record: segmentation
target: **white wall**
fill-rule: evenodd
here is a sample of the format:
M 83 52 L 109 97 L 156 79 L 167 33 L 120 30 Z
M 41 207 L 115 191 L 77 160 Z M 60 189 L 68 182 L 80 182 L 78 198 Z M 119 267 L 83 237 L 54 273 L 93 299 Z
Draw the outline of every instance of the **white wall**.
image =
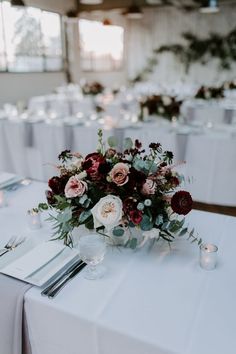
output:
M 64 73 L 32 73 L 22 74 L 4 73 L 0 73 L 0 108 L 5 102 L 10 102 L 15 103 L 20 100 L 21 101 L 27 102 L 30 97 L 43 94 L 52 92 L 54 88 L 62 84 L 65 80 Z
M 190 32 L 194 34 L 198 37 L 204 38 L 211 32 L 226 34 L 234 28 L 236 24 L 236 5 L 222 5 L 219 13 L 206 15 L 196 11 L 188 13 L 177 10 L 178 9 L 167 7 L 154 10 L 145 9 L 144 18 L 140 21 L 132 21 L 130 24 L 128 58 L 128 74 L 130 78 L 135 77 L 146 64 L 147 58 L 152 56 L 153 49 L 158 48 L 164 44 L 172 44 L 184 42 L 181 33 L 186 32 Z M 188 80 L 192 82 L 209 84 L 218 81 L 222 81 L 236 76 L 236 64 L 231 71 L 223 70 L 218 70 L 218 60 L 212 60 L 204 66 L 197 64 L 192 66 L 188 74 L 186 75 L 183 67 L 170 52 L 158 57 L 158 64 L 150 77 L 153 81 L 157 81 L 165 83 L 173 83 L 181 79 Z

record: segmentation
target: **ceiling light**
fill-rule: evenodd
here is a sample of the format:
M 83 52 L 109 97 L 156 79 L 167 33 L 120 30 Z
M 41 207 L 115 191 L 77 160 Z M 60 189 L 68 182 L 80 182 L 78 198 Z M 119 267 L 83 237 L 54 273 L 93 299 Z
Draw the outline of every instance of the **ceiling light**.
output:
M 11 0 L 11 4 L 12 6 L 25 7 L 25 3 L 21 0 Z
M 136 5 L 131 5 L 128 9 L 124 14 L 125 14 L 127 18 L 132 19 L 140 19 L 144 16 L 143 15 L 142 11 L 140 7 Z
M 112 23 L 110 19 L 109 18 L 105 18 L 103 21 L 103 25 L 107 26 L 112 25 Z
M 218 5 L 217 0 L 211 0 L 207 1 L 207 3 L 202 5 L 199 10 L 202 13 L 206 14 L 215 13 L 219 12 L 219 8 Z
M 103 0 L 80 0 L 80 3 L 86 5 L 98 5 L 103 3 Z

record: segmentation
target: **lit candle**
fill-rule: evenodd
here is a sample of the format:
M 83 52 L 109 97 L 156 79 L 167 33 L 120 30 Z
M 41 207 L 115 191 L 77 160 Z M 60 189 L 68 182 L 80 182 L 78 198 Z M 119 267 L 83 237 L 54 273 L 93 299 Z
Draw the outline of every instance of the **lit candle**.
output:
M 31 230 L 35 230 L 41 228 L 41 224 L 40 213 L 37 209 L 33 208 L 34 209 L 28 210 L 28 224 Z
M 200 248 L 200 265 L 203 269 L 207 270 L 211 270 L 215 269 L 217 262 L 217 254 L 218 248 L 216 245 L 212 244 L 203 244 Z
M 0 208 L 3 207 L 7 206 L 7 202 L 5 194 L 3 190 L 0 190 Z

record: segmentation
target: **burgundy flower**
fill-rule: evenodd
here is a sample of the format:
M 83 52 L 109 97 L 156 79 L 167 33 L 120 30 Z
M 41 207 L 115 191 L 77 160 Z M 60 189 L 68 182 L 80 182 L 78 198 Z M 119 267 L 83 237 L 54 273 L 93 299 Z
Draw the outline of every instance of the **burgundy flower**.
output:
M 88 155 L 87 155 L 84 162 L 83 163 L 83 168 L 87 173 L 89 177 L 93 180 L 100 180 L 102 176 L 102 175 L 99 171 L 99 169 L 100 165 L 105 164 L 105 160 L 103 156 L 98 153 L 92 153 Z
M 146 180 L 146 176 L 143 172 L 139 171 L 132 167 L 130 169 L 129 179 L 130 183 L 129 182 L 130 186 L 128 187 L 132 188 L 136 185 L 141 187 L 144 183 Z
M 137 225 L 141 223 L 142 219 L 142 211 L 137 210 L 133 210 L 129 212 L 129 216 L 131 221 L 132 221 L 133 224 Z
M 180 183 L 179 179 L 175 176 L 174 176 L 170 178 L 170 182 L 173 187 L 177 187 Z
M 131 197 L 126 198 L 123 202 L 123 209 L 125 214 L 128 214 L 135 209 L 136 209 L 137 203 L 138 202 Z
M 55 204 L 56 200 L 55 201 L 54 193 L 52 191 L 48 190 L 45 191 L 47 201 L 49 205 L 51 205 Z
M 48 185 L 51 189 L 54 194 L 60 194 L 64 192 L 64 189 L 66 184 L 69 177 L 65 176 L 60 177 L 56 176 L 55 176 L 48 180 Z
M 185 215 L 189 213 L 192 209 L 193 201 L 191 196 L 189 192 L 185 191 L 177 191 L 173 196 L 171 200 L 171 206 L 174 212 L 180 215 Z
M 135 141 L 135 146 L 138 150 L 139 149 L 142 147 L 142 143 L 137 139 Z

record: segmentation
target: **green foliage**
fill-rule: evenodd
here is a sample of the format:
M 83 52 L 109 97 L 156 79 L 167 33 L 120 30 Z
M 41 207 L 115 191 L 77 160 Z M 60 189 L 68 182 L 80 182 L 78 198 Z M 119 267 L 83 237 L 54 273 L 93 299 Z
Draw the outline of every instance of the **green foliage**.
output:
M 108 141 L 108 145 L 112 148 L 116 147 L 118 143 L 117 138 L 114 136 L 110 136 L 107 141 Z
M 152 229 L 153 227 L 153 222 L 152 222 L 150 217 L 148 215 L 144 214 L 142 220 L 140 224 L 141 229 L 144 231 L 148 231 Z
M 115 227 L 113 230 L 113 235 L 117 237 L 120 237 L 124 235 L 124 229 L 120 227 Z
M 157 64 L 157 60 L 156 56 L 158 56 L 165 52 L 169 52 L 176 56 L 185 67 L 187 73 L 191 65 L 195 63 L 201 63 L 203 66 L 213 58 L 219 59 L 219 70 L 230 70 L 233 62 L 236 62 L 236 28 L 235 28 L 226 35 L 222 35 L 215 33 L 210 33 L 207 38 L 199 38 L 193 34 L 188 32 L 182 34 L 182 36 L 185 40 L 187 44 L 178 44 L 164 45 L 154 50 L 153 57 L 149 58 L 146 67 L 131 81 L 134 82 L 142 81 L 147 73 L 153 72 L 154 68 Z

